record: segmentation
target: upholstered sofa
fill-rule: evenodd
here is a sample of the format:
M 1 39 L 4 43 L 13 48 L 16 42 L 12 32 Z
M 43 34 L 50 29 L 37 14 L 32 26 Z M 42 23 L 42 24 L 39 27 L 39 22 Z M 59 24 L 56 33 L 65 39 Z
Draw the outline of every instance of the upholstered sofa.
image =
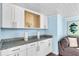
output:
M 77 38 L 78 47 L 71 47 L 69 46 L 69 42 L 68 38 L 70 36 L 65 37 L 58 42 L 59 48 L 59 55 L 62 56 L 79 56 L 79 38 L 75 37 Z

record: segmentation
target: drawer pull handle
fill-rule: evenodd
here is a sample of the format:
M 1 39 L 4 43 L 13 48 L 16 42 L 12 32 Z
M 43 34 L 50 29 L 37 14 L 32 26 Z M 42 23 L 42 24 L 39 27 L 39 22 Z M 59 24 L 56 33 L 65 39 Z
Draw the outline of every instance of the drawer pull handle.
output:
M 33 45 L 29 45 L 31 46 L 35 46 L 35 44 L 31 44 Z
M 42 43 L 46 43 L 44 42 L 39 42 Z
M 13 51 L 20 50 L 20 48 L 12 50 Z

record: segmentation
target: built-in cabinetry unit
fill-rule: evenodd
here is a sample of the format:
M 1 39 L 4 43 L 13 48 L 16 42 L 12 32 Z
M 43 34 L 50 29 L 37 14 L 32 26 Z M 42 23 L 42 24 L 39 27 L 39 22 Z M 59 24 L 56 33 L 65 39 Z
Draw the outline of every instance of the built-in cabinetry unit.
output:
M 48 28 L 47 24 L 48 26 L 47 18 L 48 17 L 43 14 L 39 13 L 38 13 L 28 9 L 23 8 L 14 4 L 3 3 L 2 6 L 2 28 L 26 28 L 39 29 L 47 29 Z
M 8 4 L 2 4 L 2 28 L 24 28 L 24 9 L 20 7 L 14 6 L 16 5 Z
M 12 48 L 7 49 L 3 50 L 0 51 L 1 56 L 44 56 L 52 52 L 52 38 L 48 38 L 50 39 L 47 39 L 35 42 L 23 45 L 14 47 Z
M 2 27 L 7 28 L 12 28 L 13 26 L 12 27 L 13 23 L 12 21 L 13 21 L 12 17 L 13 13 L 12 15 L 13 7 L 13 6 L 9 4 L 10 5 L 6 4 L 3 4 L 2 7 L 2 11 L 3 9 L 2 14 Z

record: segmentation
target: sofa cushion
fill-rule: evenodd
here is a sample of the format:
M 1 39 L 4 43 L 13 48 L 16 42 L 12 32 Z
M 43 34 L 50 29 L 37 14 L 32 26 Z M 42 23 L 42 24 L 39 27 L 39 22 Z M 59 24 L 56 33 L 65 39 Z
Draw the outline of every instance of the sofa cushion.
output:
M 63 52 L 61 54 L 64 56 L 79 56 L 79 49 L 73 48 L 67 47 L 69 48 L 65 48 Z
M 69 41 L 69 47 L 78 47 L 77 38 L 74 38 L 68 37 Z

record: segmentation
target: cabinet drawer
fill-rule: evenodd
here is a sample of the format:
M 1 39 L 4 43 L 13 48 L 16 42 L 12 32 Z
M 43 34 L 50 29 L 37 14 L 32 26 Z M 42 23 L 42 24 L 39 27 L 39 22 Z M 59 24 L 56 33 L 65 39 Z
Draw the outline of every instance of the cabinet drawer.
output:
M 43 44 L 47 45 L 49 42 L 49 40 L 47 39 L 45 40 L 39 41 L 39 44 Z
M 37 46 L 37 42 L 32 43 L 28 44 L 28 48 L 35 47 Z
M 1 51 L 1 55 L 6 55 L 11 54 L 17 52 L 21 51 L 20 50 L 20 47 L 13 47 L 15 48 L 6 49 Z
M 25 45 L 21 45 L 20 47 L 20 51 L 25 50 L 28 46 L 26 43 Z
M 51 38 L 49 39 L 43 40 L 38 42 L 38 44 L 40 47 L 40 49 L 43 45 L 45 47 L 43 48 L 52 49 L 52 39 Z

